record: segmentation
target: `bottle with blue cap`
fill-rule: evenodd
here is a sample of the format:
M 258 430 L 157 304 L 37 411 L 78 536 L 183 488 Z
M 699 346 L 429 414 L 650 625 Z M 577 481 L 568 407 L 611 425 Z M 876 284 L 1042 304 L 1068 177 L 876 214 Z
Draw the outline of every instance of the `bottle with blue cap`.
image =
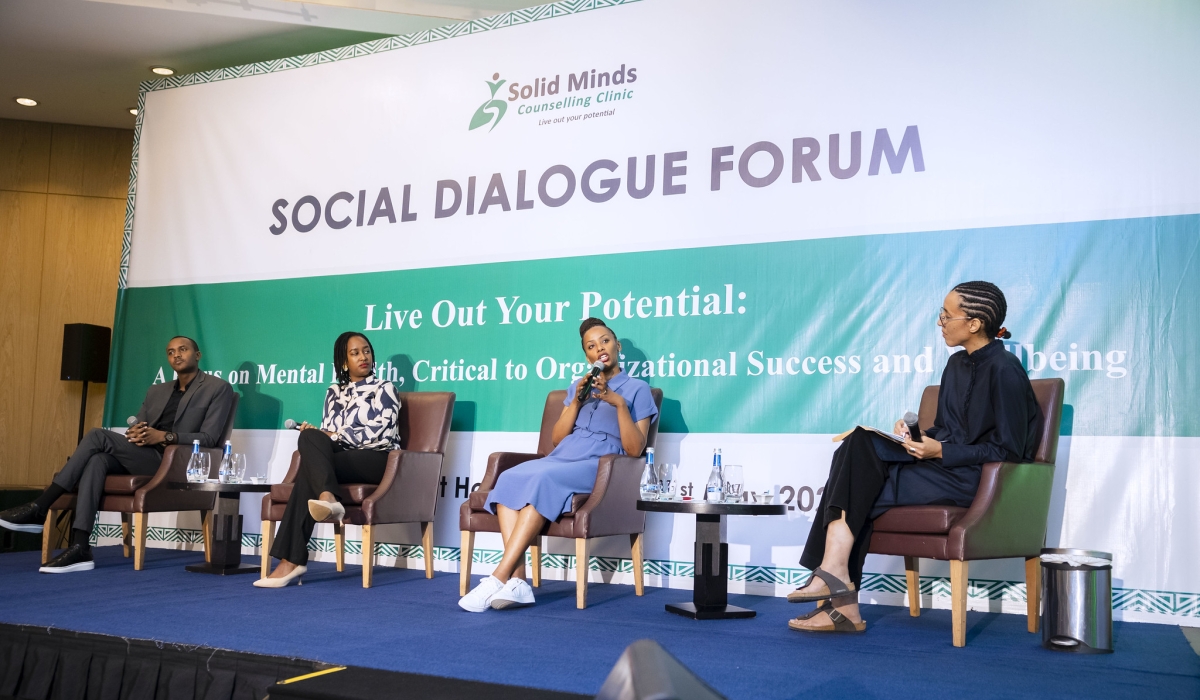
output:
M 203 480 L 199 473 L 201 469 L 200 448 L 200 444 L 199 440 L 193 440 L 192 452 L 189 458 L 186 471 L 188 481 L 194 482 Z
M 218 479 L 220 483 L 225 484 L 229 483 L 232 470 L 231 449 L 231 442 L 227 440 L 224 446 L 221 460 L 218 472 Z
M 654 458 L 654 447 L 647 447 L 645 451 L 646 455 L 646 465 L 641 479 L 640 488 L 642 500 L 653 500 L 657 498 L 658 492 L 658 485 L 655 473 Z
M 714 449 L 712 469 L 706 485 L 705 500 L 711 502 L 723 502 L 723 479 L 721 449 Z

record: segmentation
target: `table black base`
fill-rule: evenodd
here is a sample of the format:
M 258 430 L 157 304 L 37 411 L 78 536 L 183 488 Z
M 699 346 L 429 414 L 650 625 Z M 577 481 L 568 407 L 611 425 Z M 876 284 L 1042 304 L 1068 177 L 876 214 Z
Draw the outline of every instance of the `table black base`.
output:
M 702 620 L 719 619 L 737 619 L 752 618 L 756 616 L 756 611 L 731 605 L 726 605 L 722 608 L 708 609 L 698 609 L 695 603 L 665 604 L 666 611 L 692 619 Z
M 208 563 L 185 566 L 185 570 L 190 572 L 221 575 L 230 575 L 239 574 L 258 573 L 262 570 L 259 566 L 244 564 L 240 564 L 236 566 L 224 567 Z

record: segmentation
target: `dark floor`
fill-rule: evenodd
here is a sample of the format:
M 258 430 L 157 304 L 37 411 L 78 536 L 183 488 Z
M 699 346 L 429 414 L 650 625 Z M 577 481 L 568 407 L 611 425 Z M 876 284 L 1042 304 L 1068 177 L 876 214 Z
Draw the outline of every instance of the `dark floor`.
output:
M 189 573 L 182 568 L 201 559 L 200 553 L 149 549 L 144 572 L 135 572 L 118 547 L 98 548 L 96 571 L 55 576 L 37 574 L 38 552 L 0 554 L 0 620 L 313 659 L 328 662 L 594 694 L 623 649 L 637 638 L 652 638 L 729 698 L 938 697 L 1200 697 L 1200 660 L 1176 626 L 1128 623 L 1114 624 L 1115 655 L 1079 656 L 1043 650 L 1018 615 L 969 613 L 968 646 L 958 650 L 951 645 L 949 611 L 928 610 L 915 620 L 900 606 L 863 606 L 869 630 L 858 636 L 806 635 L 787 630 L 786 620 L 811 606 L 788 605 L 784 599 L 734 595 L 731 602 L 758 610 L 756 619 L 698 622 L 665 613 L 662 605 L 691 598 L 688 591 L 647 588 L 645 597 L 635 597 L 632 586 L 592 584 L 586 611 L 575 609 L 573 582 L 549 582 L 537 591 L 539 605 L 528 609 L 470 615 L 456 607 L 458 576 L 444 572 L 427 581 L 421 571 L 377 567 L 374 589 L 362 589 L 358 566 L 338 575 L 331 564 L 313 563 L 303 586 L 271 591 L 250 586 L 254 576 L 221 577 Z

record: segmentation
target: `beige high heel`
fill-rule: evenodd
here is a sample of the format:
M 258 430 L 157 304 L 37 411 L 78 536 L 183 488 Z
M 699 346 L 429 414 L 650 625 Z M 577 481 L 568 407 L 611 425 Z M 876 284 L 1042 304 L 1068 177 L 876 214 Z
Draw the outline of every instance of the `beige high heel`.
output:
M 282 588 L 287 586 L 295 579 L 298 585 L 302 585 L 300 578 L 307 570 L 306 566 L 301 565 L 296 567 L 288 574 L 282 577 L 272 578 L 267 577 L 256 580 L 252 583 L 255 587 L 266 588 Z
M 312 499 L 308 501 L 308 509 L 311 517 L 317 522 L 325 522 L 331 520 L 341 523 L 345 514 L 345 507 L 339 502 L 329 502 L 317 499 Z

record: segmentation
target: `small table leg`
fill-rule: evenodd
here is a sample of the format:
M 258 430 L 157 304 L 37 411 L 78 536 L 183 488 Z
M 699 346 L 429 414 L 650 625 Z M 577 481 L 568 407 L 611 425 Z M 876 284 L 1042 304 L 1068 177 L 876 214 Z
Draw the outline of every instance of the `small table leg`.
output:
M 216 507 L 212 514 L 211 561 L 203 564 L 185 566 L 185 570 L 192 572 L 225 575 L 259 572 L 261 567 L 241 563 L 241 554 L 242 517 L 239 512 L 240 493 L 218 493 Z
M 721 516 L 697 514 L 696 518 L 695 569 L 695 579 L 692 603 L 666 604 L 665 609 L 670 612 L 697 620 L 714 619 L 751 618 L 756 615 L 756 611 L 727 604 L 728 545 L 721 541 Z

